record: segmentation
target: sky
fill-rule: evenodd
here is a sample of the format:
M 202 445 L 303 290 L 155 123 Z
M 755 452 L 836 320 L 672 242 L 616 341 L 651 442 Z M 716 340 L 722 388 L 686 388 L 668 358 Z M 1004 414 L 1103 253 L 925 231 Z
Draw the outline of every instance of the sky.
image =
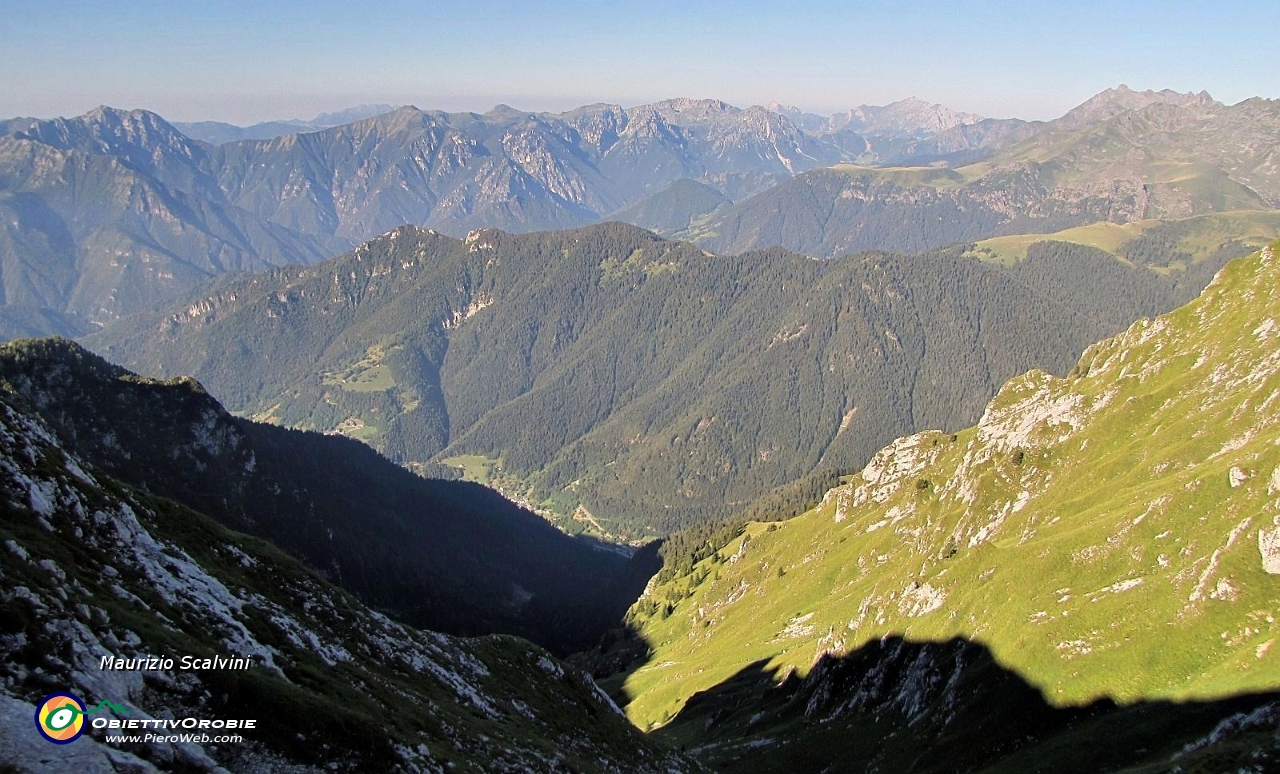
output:
M 501 102 L 526 110 L 563 110 L 597 101 L 630 106 L 674 97 L 717 98 L 739 106 L 778 102 L 825 114 L 864 104 L 881 105 L 911 96 L 986 116 L 1049 120 L 1100 91 L 1123 83 L 1135 89 L 1205 90 L 1223 102 L 1280 95 L 1272 35 L 1280 26 L 1280 3 L 1202 2 L 831 2 L 675 1 L 409 2 L 394 0 L 364 4 L 323 0 L 155 2 L 137 0 L 40 2 L 0 0 L 0 117 L 78 115 L 100 104 L 154 110 L 172 121 L 220 120 L 243 125 L 276 118 L 302 118 L 363 103 L 413 104 L 425 109 L 484 111 Z

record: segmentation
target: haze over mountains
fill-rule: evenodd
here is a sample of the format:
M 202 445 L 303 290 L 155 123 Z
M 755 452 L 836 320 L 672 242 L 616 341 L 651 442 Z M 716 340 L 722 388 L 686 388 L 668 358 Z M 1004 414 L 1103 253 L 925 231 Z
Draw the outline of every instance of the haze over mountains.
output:
M 888 771 L 1269 770 L 1280 764 L 1277 592 L 1280 573 L 1280 338 L 1275 288 L 1280 232 L 1280 101 L 1220 104 L 1206 95 L 1116 88 L 1047 123 L 984 118 L 911 99 L 829 115 L 691 99 L 533 114 L 502 106 L 482 115 L 372 105 L 298 125 L 175 127 L 153 113 L 100 108 L 74 119 L 0 121 L 0 335 L 71 334 L 0 346 L 0 718 L 0 760 L 37 770 L 50 758 L 31 728 L 30 702 L 57 689 L 128 704 L 145 717 L 243 710 L 265 720 L 245 746 L 83 743 L 86 759 L 105 768 L 658 771 L 852 768 Z M 247 654 L 254 666 L 243 673 L 109 672 L 96 659 L 157 653 Z M 633 726 L 590 678 L 556 655 L 599 675 Z M 562 534 L 564 530 L 633 540 L 631 547 Z
M 0 127 L 0 207 L 7 208 L 0 332 L 84 334 L 106 325 L 92 345 L 143 374 L 197 376 L 234 410 L 290 426 L 350 434 L 419 471 L 446 459 L 475 471 L 475 454 L 531 502 L 618 534 L 647 534 L 718 517 L 802 476 L 856 465 L 894 436 L 929 426 L 963 427 L 1003 380 L 1032 365 L 1062 371 L 1088 342 L 1191 298 L 1222 263 L 1267 239 L 1280 195 L 1275 164 L 1280 107 L 1262 99 L 1225 107 L 1203 93 L 1137 92 L 1119 86 L 1046 124 L 984 119 L 913 99 L 819 118 L 783 107 L 741 109 L 713 100 L 674 100 L 628 109 L 601 103 L 558 114 L 529 114 L 501 106 L 485 114 L 450 114 L 407 107 L 318 131 L 212 145 L 189 138 L 154 114 L 101 108 L 77 119 L 11 120 Z M 1012 269 L 979 265 L 991 248 L 922 261 L 882 255 L 819 264 L 785 252 L 752 252 L 775 244 L 827 259 L 871 249 L 913 253 L 1005 235 L 1052 232 L 1099 222 L 1141 226 L 1126 239 L 1098 242 L 1110 255 L 1045 247 Z M 516 236 L 512 233 L 580 225 L 617 217 L 697 244 L 660 243 L 637 231 L 607 226 L 566 235 Z M 383 236 L 319 271 L 265 269 L 318 262 L 379 233 Z M 1147 224 L 1212 214 L 1215 226 Z M 556 421 L 571 399 L 580 414 L 569 428 Z
M 395 106 L 387 104 L 365 104 L 346 109 L 320 114 L 308 121 L 294 119 L 267 121 L 243 127 L 219 121 L 173 122 L 173 126 L 189 137 L 213 145 L 243 140 L 266 140 L 284 135 L 315 131 L 372 117 L 395 110 Z
M 1135 100 L 1133 91 L 1101 95 L 1057 122 L 1047 124 L 982 161 L 955 168 L 893 169 L 846 166 L 812 171 L 725 210 L 680 234 L 712 250 L 730 252 L 761 244 L 779 244 L 814 255 L 831 256 L 862 249 L 921 250 L 1003 234 L 1053 231 L 1094 221 L 1126 222 L 1147 218 L 1172 219 L 1228 210 L 1274 209 L 1280 201 L 1280 183 L 1275 164 L 1277 131 L 1280 127 L 1280 103 L 1258 99 L 1227 108 L 1203 95 L 1151 95 L 1145 107 L 1125 110 Z
M 831 116 L 824 125 L 790 109 L 738 108 L 713 100 L 673 100 L 627 109 L 602 103 L 559 114 L 529 114 L 501 106 L 485 114 L 424 111 L 409 107 L 316 131 L 213 145 L 192 139 L 152 113 L 101 108 L 74 119 L 0 121 L 0 280 L 3 284 L 0 335 L 79 334 L 135 312 L 157 308 L 222 272 L 316 262 L 407 222 L 457 236 L 483 226 L 517 232 L 577 226 L 621 217 L 722 253 L 779 245 L 824 258 L 864 249 L 915 251 L 1021 231 L 1050 231 L 1094 221 L 1184 216 L 1229 209 L 1274 208 L 1280 195 L 1274 165 L 1277 106 L 1262 99 L 1227 107 L 1200 95 L 1134 91 L 1121 87 L 1099 95 L 1054 123 L 982 119 L 913 100 Z M 866 165 L 969 164 L 908 173 Z

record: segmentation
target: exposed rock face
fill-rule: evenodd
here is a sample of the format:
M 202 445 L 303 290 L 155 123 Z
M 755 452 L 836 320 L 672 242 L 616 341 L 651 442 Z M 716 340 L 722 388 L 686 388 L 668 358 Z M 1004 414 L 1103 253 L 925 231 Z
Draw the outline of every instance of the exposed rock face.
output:
M 1274 529 L 1260 529 L 1258 533 L 1258 545 L 1261 556 L 1262 566 L 1267 573 L 1280 576 L 1280 524 Z
M 19 771 L 44 771 L 53 757 L 98 771 L 177 769 L 196 771 L 290 770 L 330 765 L 353 770 L 441 770 L 447 760 L 486 770 L 678 771 L 684 763 L 641 738 L 587 676 L 555 661 L 535 646 L 514 638 L 459 639 L 404 627 L 371 610 L 265 544 L 219 527 L 211 520 L 166 500 L 125 488 L 66 451 L 53 432 L 5 398 L 0 399 L 0 594 L 5 612 L 0 640 L 0 758 Z M 107 744 L 102 728 L 58 750 L 35 734 L 33 702 L 54 690 L 71 691 L 93 706 L 105 700 L 123 706 L 129 720 L 200 718 L 257 719 L 257 725 L 239 745 L 177 741 Z M 244 669 L 186 670 L 177 665 L 183 656 L 245 658 Z M 103 669 L 102 660 L 171 657 L 174 661 L 151 669 Z

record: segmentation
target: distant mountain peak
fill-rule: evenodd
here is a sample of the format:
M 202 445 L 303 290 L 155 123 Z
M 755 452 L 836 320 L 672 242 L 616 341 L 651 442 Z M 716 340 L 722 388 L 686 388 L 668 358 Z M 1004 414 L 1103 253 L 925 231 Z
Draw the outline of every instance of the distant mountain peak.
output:
M 1126 99 L 1138 99 L 1146 101 L 1172 102 L 1176 103 L 1187 102 L 1195 102 L 1212 99 L 1211 95 L 1205 90 L 1198 92 L 1178 92 L 1171 89 L 1153 90 L 1136 90 L 1123 83 L 1115 87 L 1107 89 L 1094 96 L 1091 100 Z
M 161 162 L 157 154 L 162 147 L 187 160 L 197 154 L 193 142 L 158 114 L 142 109 L 127 110 L 101 105 L 77 117 L 32 121 L 21 133 L 22 137 L 64 150 L 80 150 L 99 155 L 115 156 L 125 162 L 130 168 L 153 173 Z
M 527 114 L 527 111 L 522 111 L 504 103 L 499 103 L 483 115 L 487 118 L 506 119 L 518 118 Z
M 135 123 L 144 123 L 154 125 L 168 125 L 167 121 L 158 114 L 144 109 L 127 109 L 117 108 L 106 105 L 100 105 L 74 119 L 60 119 L 68 121 L 81 121 L 87 123 L 114 123 L 118 124 Z
M 928 107 L 934 107 L 934 105 L 913 95 L 889 104 L 886 108 L 907 108 Z
M 773 101 L 766 104 L 765 109 L 785 117 L 804 130 L 811 133 L 822 134 L 829 124 L 829 115 L 807 112 L 794 105 L 786 105 Z
M 739 113 L 740 109 L 721 100 L 713 99 L 676 98 L 653 103 L 644 107 L 651 109 L 664 116 L 671 117 L 679 115 L 682 121 L 693 122 L 712 121 L 719 117 Z
M 984 118 L 979 115 L 955 111 L 941 104 L 930 103 L 913 95 L 884 106 L 862 105 L 845 113 L 832 116 L 831 123 L 832 129 L 848 128 L 855 131 L 871 134 L 892 134 L 914 136 L 934 135 L 955 127 L 979 122 Z
M 356 125 L 373 124 L 400 126 L 416 121 L 427 115 L 427 112 L 413 105 L 405 105 L 390 111 L 351 122 Z M 342 126 L 336 127 L 327 127 L 325 131 L 342 131 Z
M 1100 92 L 1071 110 L 1055 122 L 1063 128 L 1080 128 L 1128 111 L 1144 108 L 1153 104 L 1166 104 L 1180 107 L 1213 105 L 1217 103 L 1207 91 L 1181 93 L 1169 89 L 1136 91 L 1124 83 Z
M 80 118 L 87 119 L 104 117 L 122 114 L 128 114 L 130 111 L 117 108 L 104 104 L 100 104 L 80 116 Z
M 673 110 L 680 111 L 692 109 L 708 109 L 717 110 L 722 112 L 732 108 L 729 104 L 721 100 L 713 99 L 676 98 L 659 104 L 669 105 Z
M 344 124 L 394 111 L 398 108 L 394 105 L 383 103 L 375 104 L 362 104 L 336 111 L 320 113 L 309 122 L 317 126 L 334 126 Z

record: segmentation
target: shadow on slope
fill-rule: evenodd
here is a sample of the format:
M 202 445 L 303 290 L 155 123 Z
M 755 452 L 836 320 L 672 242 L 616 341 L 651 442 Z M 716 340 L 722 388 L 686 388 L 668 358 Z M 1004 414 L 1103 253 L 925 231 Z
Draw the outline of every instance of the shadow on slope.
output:
M 1280 765 L 1280 693 L 1256 693 L 1198 702 L 1145 701 L 1123 707 L 1105 698 L 1082 707 L 1055 708 L 1023 676 L 997 665 L 987 647 L 959 638 L 933 643 L 914 643 L 892 635 L 843 656 L 823 655 L 806 677 L 772 671 L 764 660 L 753 663 L 714 688 L 694 695 L 676 717 L 654 733 L 664 740 L 689 751 L 712 769 L 726 771 L 1036 772 L 1171 771 L 1267 771 Z
M 290 430 L 232 417 L 196 382 L 186 377 L 163 382 L 133 375 L 66 340 L 19 341 L 0 348 L 0 390 L 32 407 L 59 436 L 65 447 L 120 480 L 198 510 L 229 527 L 267 539 L 373 605 L 408 624 L 454 634 L 475 635 L 499 632 L 524 636 L 560 654 L 586 647 L 622 617 L 657 567 L 655 556 L 642 552 L 634 559 L 600 544 L 566 536 L 540 518 L 478 484 L 423 479 L 390 462 L 365 445 L 343 437 Z
M 266 476 L 258 479 L 247 500 L 272 504 L 269 524 L 257 526 L 274 532 L 269 537 L 400 619 L 420 627 L 467 635 L 501 632 L 525 636 L 561 655 L 586 646 L 622 617 L 658 566 L 648 551 L 629 556 L 593 539 L 571 537 L 487 487 L 469 482 L 424 479 L 388 461 L 363 444 L 350 439 L 236 420 L 251 442 Z M 285 482 L 287 491 L 277 492 L 278 482 Z

